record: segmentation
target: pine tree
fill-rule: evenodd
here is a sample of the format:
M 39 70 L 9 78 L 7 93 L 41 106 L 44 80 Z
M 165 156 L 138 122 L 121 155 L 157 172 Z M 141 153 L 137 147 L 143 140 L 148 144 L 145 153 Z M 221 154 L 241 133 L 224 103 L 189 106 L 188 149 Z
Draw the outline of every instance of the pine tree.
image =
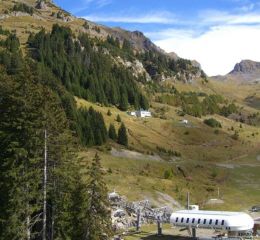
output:
M 120 102 L 119 105 L 119 109 L 123 111 L 126 111 L 128 108 L 128 98 L 126 93 L 122 93 L 121 96 Z
M 108 134 L 110 139 L 111 139 L 115 141 L 117 140 L 117 136 L 115 126 L 112 124 L 110 124 Z
M 32 84 L 32 78 L 28 73 L 31 72 L 27 69 L 17 77 L 9 77 L 2 73 L 1 76 L 0 93 L 1 97 L 0 106 L 1 111 L 0 118 L 0 141 L 1 151 L 0 156 L 1 160 L 0 167 L 0 176 L 1 182 L 0 191 L 5 191 L 0 194 L 1 205 L 0 208 L 1 213 L 0 228 L 0 239 L 28 239 L 32 235 L 31 230 L 40 220 L 39 213 L 41 209 L 41 195 L 38 190 L 41 183 L 41 171 L 43 139 L 41 135 L 41 131 L 43 119 L 42 108 L 44 96 L 38 84 Z M 38 231 L 34 231 L 34 235 L 37 235 Z
M 128 140 L 127 131 L 125 126 L 124 123 L 122 123 L 118 131 L 118 143 L 127 147 L 128 145 Z
M 141 108 L 148 110 L 149 108 L 149 104 L 147 98 L 142 95 L 141 94 L 141 98 L 140 102 Z
M 116 120 L 117 122 L 121 122 L 122 121 L 120 115 L 118 113 Z
M 112 115 L 111 110 L 110 112 L 110 108 L 107 112 L 107 115 L 110 116 Z
M 77 166 L 74 152 L 76 148 L 65 112 L 57 95 L 52 92 L 49 88 L 38 83 L 34 77 L 36 68 L 31 69 L 27 68 L 18 75 L 9 76 L 3 71 L 0 75 L 0 112 L 0 145 L 1 149 L 0 156 L 0 212 L 0 239 L 31 239 L 42 238 L 43 231 L 43 196 L 46 195 L 46 239 L 83 239 L 86 219 L 85 209 L 87 205 L 86 191 L 78 188 L 79 181 L 77 178 L 79 170 Z M 46 139 L 48 161 L 44 164 L 44 144 Z M 43 181 L 44 173 L 47 177 L 46 191 L 43 191 Z M 77 194 L 77 199 L 83 199 L 80 206 L 74 208 L 78 203 L 73 194 Z M 47 130 L 47 138 L 43 137 L 45 129 Z M 46 166 L 46 175 L 43 170 L 44 165 Z M 73 238 L 74 234 L 81 237 Z M 78 223 L 77 227 L 74 222 Z
M 85 239 L 92 240 L 98 240 L 109 239 L 112 233 L 111 228 L 111 214 L 109 209 L 108 194 L 106 185 L 104 179 L 99 156 L 96 154 L 94 158 L 91 166 L 88 173 L 89 177 L 87 188 L 87 192 L 89 193 L 88 200 L 88 205 L 86 209 L 87 217 Z

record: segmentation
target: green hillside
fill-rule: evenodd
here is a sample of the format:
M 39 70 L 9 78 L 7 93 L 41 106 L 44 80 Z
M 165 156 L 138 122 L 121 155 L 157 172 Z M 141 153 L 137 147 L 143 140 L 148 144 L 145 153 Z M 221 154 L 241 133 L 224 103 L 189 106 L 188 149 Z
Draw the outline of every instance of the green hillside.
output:
M 0 203 L 0 239 L 39 239 L 45 234 L 56 239 L 107 239 L 112 235 L 107 192 L 115 190 L 131 201 L 149 199 L 154 206 L 175 205 L 184 206 L 187 192 L 191 193 L 191 202 L 205 209 L 241 210 L 245 211 L 260 202 L 260 139 L 259 84 L 233 83 L 208 78 L 201 69 L 190 60 L 175 58 L 159 49 L 141 33 L 109 28 L 75 17 L 48 1 L 14 1 L 2 0 L 0 7 L 0 103 Z M 150 109 L 152 117 L 144 118 L 129 116 L 129 110 Z M 218 198 L 221 203 L 211 205 L 209 200 Z

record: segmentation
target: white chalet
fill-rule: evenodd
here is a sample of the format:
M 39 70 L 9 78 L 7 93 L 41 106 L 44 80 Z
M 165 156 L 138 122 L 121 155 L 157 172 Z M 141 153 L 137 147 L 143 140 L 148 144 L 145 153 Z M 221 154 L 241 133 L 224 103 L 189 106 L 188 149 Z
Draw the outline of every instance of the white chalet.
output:
M 186 119 L 184 119 L 180 121 L 182 124 L 188 124 L 190 122 Z
M 151 112 L 147 110 L 139 109 L 141 110 L 136 111 L 136 116 L 139 117 L 143 118 L 150 117 L 152 116 Z

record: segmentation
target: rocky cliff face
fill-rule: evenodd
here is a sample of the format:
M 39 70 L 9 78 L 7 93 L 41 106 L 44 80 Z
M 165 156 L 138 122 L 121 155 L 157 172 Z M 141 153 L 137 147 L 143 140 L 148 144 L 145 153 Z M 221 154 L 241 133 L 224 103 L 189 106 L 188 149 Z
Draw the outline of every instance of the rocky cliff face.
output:
M 258 62 L 250 60 L 242 60 L 241 62 L 236 64 L 231 72 L 224 76 L 216 76 L 211 78 L 220 81 L 232 81 L 241 84 L 259 84 L 260 82 L 260 62 Z
M 260 62 L 256 62 L 251 60 L 244 60 L 239 63 L 236 64 L 234 68 L 229 74 L 249 74 L 260 73 Z

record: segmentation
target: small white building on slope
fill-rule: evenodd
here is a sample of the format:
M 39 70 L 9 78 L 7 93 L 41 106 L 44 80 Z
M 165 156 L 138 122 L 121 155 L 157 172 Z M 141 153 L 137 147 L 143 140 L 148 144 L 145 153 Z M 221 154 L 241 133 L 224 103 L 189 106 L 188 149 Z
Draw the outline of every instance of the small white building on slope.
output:
M 141 110 L 133 111 L 128 112 L 128 115 L 137 117 L 144 118 L 152 117 L 152 115 L 150 111 L 146 110 L 140 109 Z
M 150 111 L 141 109 L 137 111 L 136 112 L 136 116 L 139 117 L 143 118 L 150 117 L 152 116 Z

